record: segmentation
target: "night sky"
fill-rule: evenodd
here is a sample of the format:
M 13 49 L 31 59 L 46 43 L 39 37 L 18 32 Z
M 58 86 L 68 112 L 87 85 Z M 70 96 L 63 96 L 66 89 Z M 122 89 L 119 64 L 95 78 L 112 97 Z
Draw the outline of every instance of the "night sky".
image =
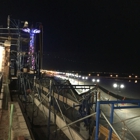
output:
M 44 45 L 43 49 L 44 67 L 45 69 L 64 70 L 73 70 L 90 71 L 123 72 L 136 73 L 140 73 L 140 68 L 139 64 L 140 56 L 140 48 L 139 50 L 140 42 L 140 1 L 132 0 L 131 1 L 125 0 L 108 0 L 104 1 L 96 0 L 50 0 L 51 1 L 45 0 L 44 1 L 38 0 L 34 0 L 34 2 L 24 1 L 5 0 L 1 2 L 0 15 L 0 25 L 6 25 L 7 16 L 10 15 L 14 19 L 26 20 L 30 23 L 36 24 L 36 22 L 41 22 L 43 25 L 44 33 L 43 41 Z

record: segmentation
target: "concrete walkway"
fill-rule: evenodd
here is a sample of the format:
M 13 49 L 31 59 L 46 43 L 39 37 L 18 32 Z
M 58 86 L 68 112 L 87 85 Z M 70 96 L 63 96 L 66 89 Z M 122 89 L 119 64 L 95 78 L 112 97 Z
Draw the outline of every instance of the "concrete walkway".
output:
M 9 124 L 9 114 L 8 110 L 1 110 L 0 114 L 1 112 L 0 116 L 1 114 L 0 127 L 0 140 L 8 140 Z
M 31 140 L 31 136 L 28 129 L 23 115 L 19 105 L 18 102 L 11 102 L 10 98 L 9 85 L 8 83 L 3 83 L 1 92 L 0 93 L 1 102 L 0 113 L 0 140 L 17 140 L 23 139 L 23 137 L 28 140 Z M 10 128 L 10 107 L 12 103 L 14 107 L 12 118 L 12 122 L 11 131 Z M 9 132 L 11 132 L 11 138 L 7 138 L 9 137 Z
M 3 84 L 2 87 L 0 94 L 1 96 L 0 95 L 1 99 L 1 103 L 0 114 L 0 140 L 8 140 L 9 125 L 9 114 L 8 107 L 8 103 L 7 98 L 8 100 L 7 96 L 9 91 L 8 89 L 8 85 L 7 87 L 8 84 Z

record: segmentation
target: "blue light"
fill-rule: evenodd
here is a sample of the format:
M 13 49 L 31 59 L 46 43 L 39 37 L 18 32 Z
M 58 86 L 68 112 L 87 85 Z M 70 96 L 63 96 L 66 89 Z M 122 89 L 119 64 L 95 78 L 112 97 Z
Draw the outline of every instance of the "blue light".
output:
M 36 29 L 32 30 L 32 33 L 40 33 L 40 30 Z
M 21 29 L 25 32 L 26 32 L 30 33 L 30 29 L 28 28 L 23 28 L 25 29 Z

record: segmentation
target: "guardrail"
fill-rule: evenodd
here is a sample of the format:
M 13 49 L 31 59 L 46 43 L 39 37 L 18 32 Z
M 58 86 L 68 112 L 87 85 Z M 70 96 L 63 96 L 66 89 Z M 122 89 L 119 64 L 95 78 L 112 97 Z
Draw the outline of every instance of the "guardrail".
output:
M 113 120 L 114 110 L 117 109 L 127 109 L 136 108 L 140 108 L 140 100 L 133 100 L 117 101 L 100 101 L 99 97 L 97 100 L 97 107 L 96 111 L 97 109 L 96 115 L 97 113 L 96 118 L 96 127 L 95 140 L 98 140 L 99 128 L 99 119 L 100 113 L 101 113 L 109 125 L 110 126 L 110 130 L 108 139 L 111 140 L 112 136 L 112 131 L 114 131 L 114 132 L 118 138 L 120 140 L 121 140 L 120 136 L 118 134 L 114 128 L 113 129 L 112 123 L 113 125 Z M 101 104 L 110 104 L 111 106 L 110 121 L 107 119 L 103 112 L 101 112 L 100 107 Z M 125 106 L 117 106 L 117 107 L 113 105 L 117 104 L 118 103 L 128 103 L 133 104 L 131 103 L 137 104 L 139 105 L 131 106 L 133 105 Z M 130 132 L 130 134 L 134 137 L 132 138 L 136 139 L 138 138 L 134 138 L 136 137 Z

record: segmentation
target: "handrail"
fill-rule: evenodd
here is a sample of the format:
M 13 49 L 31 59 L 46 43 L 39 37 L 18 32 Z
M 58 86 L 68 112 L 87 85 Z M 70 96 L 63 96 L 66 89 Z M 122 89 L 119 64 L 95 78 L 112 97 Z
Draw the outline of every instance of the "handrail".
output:
M 119 122 L 123 123 L 124 127 L 126 127 L 129 132 L 135 140 L 137 140 L 137 139 L 128 127 L 125 122 L 125 121 L 135 118 L 140 117 L 140 115 L 130 118 L 123 120 L 121 120 L 121 119 L 115 111 L 114 109 L 115 116 L 116 115 L 120 121 L 113 123 L 114 124 L 121 123 Z M 104 97 L 101 98 L 106 99 Z M 109 104 L 108 104 L 109 106 L 111 105 Z
M 120 137 L 112 125 L 108 120 L 104 113 L 102 111 L 101 113 L 107 122 L 114 132 L 118 138 L 120 140 L 122 139 Z
M 11 132 L 12 126 L 13 114 L 14 104 L 11 104 L 10 113 L 10 117 L 9 130 L 8 140 L 11 140 Z
M 140 108 L 140 100 L 133 100 L 129 101 L 131 100 L 117 101 L 100 101 L 100 99 L 97 99 L 97 107 L 96 111 L 97 109 L 96 124 L 96 128 L 97 126 L 95 138 L 97 140 L 98 139 L 99 125 L 99 121 L 100 109 L 100 105 L 103 104 L 112 104 L 111 108 L 110 121 L 108 124 L 110 125 L 111 124 L 112 126 L 113 121 L 113 117 L 114 109 L 125 109 L 136 108 Z M 131 105 L 127 106 L 122 106 L 116 107 L 113 105 L 117 103 L 138 103 L 137 107 L 136 105 L 134 106 L 129 106 Z M 113 130 L 114 131 L 112 127 L 110 126 L 109 140 L 111 139 L 112 131 Z M 133 132 L 129 131 L 130 133 L 133 137 L 134 138 L 136 139 L 132 133 Z M 102 114 L 103 116 L 103 113 Z

